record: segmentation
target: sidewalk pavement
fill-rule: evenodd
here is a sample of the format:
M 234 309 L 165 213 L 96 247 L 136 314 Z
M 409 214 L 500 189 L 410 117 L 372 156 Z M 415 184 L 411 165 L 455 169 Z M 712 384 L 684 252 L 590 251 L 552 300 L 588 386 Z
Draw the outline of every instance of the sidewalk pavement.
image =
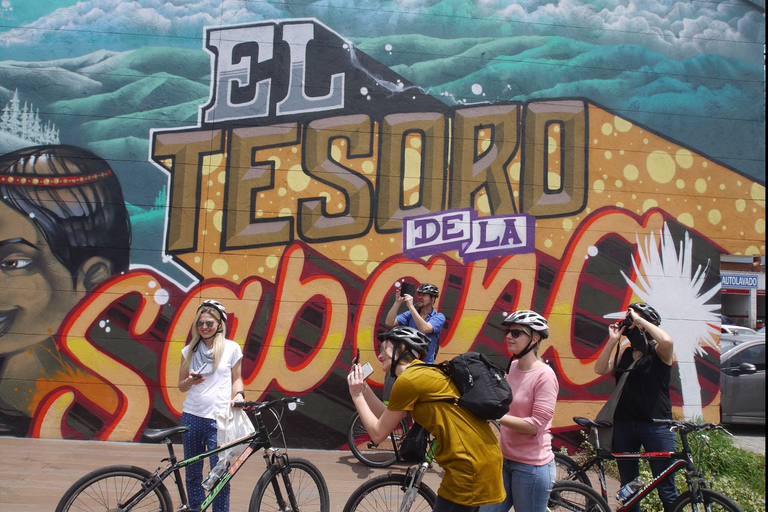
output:
M 59 440 L 0 437 L 0 512 L 52 512 L 65 491 L 77 480 L 90 471 L 109 465 L 134 465 L 153 471 L 167 455 L 166 446 L 157 444 Z M 323 475 L 328 485 L 332 511 L 341 511 L 352 492 L 368 479 L 391 471 L 404 470 L 406 466 L 394 466 L 383 469 L 370 468 L 361 464 L 349 451 L 311 450 L 289 449 L 290 456 L 304 458 L 316 465 Z M 246 512 L 252 491 L 266 466 L 259 453 L 253 455 L 232 481 L 230 508 L 232 512 Z M 425 482 L 436 492 L 443 473 L 436 464 L 425 478 Z M 174 499 L 174 506 L 178 506 L 178 496 L 171 476 L 165 483 Z M 177 456 L 183 453 L 182 445 L 175 445 Z
M 120 464 L 140 466 L 151 471 L 161 464 L 160 460 L 168 455 L 165 446 L 156 444 L 17 438 L 0 436 L 0 512 L 52 512 L 68 487 L 88 472 L 107 465 Z M 352 492 L 366 480 L 391 471 L 403 470 L 404 466 L 376 469 L 362 465 L 347 451 L 290 449 L 290 456 L 306 458 L 318 467 L 326 480 L 330 494 L 332 512 L 341 511 Z M 246 512 L 252 491 L 264 468 L 264 464 L 259 454 L 254 454 L 244 469 L 232 480 L 231 512 Z M 765 455 L 765 427 L 732 427 L 736 445 Z M 424 480 L 436 492 L 443 473 L 436 464 Z M 609 482 L 609 497 L 614 495 L 619 486 L 612 478 Z M 165 483 L 177 503 L 173 480 L 169 479 Z M 183 451 L 178 444 L 175 452 L 180 455 Z

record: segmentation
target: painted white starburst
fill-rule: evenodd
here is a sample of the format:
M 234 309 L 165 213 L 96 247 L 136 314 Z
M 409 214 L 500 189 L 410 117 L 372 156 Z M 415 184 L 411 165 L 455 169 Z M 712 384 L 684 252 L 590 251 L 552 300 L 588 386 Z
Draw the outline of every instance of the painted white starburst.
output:
M 662 319 L 662 327 L 671 337 L 674 342 L 676 358 L 680 373 L 683 399 L 683 412 L 686 420 L 702 416 L 701 392 L 694 358 L 696 354 L 703 355 L 703 346 L 710 346 L 719 351 L 719 318 L 720 305 L 707 303 L 720 289 L 720 282 L 707 291 L 702 291 L 710 264 L 703 268 L 700 264 L 693 273 L 693 242 L 687 231 L 677 250 L 666 222 L 660 235 L 660 243 L 658 247 L 653 233 L 646 237 L 644 246 L 637 240 L 639 265 L 637 260 L 632 260 L 637 280 L 633 281 L 622 271 L 622 276 L 640 300 L 649 304 L 658 311 Z

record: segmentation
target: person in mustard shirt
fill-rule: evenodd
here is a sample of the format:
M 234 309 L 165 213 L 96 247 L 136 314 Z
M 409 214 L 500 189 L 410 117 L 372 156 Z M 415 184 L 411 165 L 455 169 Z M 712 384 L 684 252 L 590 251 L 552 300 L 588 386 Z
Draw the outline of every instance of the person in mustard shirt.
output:
M 384 371 L 396 377 L 386 406 L 366 384 L 361 366 L 355 363 L 348 376 L 349 390 L 358 413 L 373 442 L 382 442 L 409 412 L 414 420 L 430 432 L 438 441 L 435 459 L 444 471 L 434 512 L 465 512 L 478 510 L 481 505 L 501 502 L 505 496 L 502 478 L 502 457 L 498 442 L 488 422 L 476 416 L 465 408 L 442 401 L 458 396 L 458 391 L 448 375 L 437 369 L 423 364 L 419 359 L 425 357 L 430 340 L 425 334 L 411 327 L 397 326 L 377 337 L 381 342 L 378 358 Z

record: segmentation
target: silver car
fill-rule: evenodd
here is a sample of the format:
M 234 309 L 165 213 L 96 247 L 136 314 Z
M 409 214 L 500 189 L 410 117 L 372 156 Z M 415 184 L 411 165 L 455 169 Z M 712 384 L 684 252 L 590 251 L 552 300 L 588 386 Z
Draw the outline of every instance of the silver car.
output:
M 752 424 L 765 425 L 765 338 L 738 343 L 721 353 L 721 402 L 720 406 L 721 422 L 735 424 Z

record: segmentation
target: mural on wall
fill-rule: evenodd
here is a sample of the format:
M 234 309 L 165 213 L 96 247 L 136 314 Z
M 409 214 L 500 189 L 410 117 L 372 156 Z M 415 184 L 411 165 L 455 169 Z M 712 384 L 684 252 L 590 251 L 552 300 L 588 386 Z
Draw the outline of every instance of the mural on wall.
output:
M 243 374 L 249 398 L 291 393 L 307 397 L 302 421 L 293 422 L 291 438 L 304 447 L 342 448 L 351 407 L 345 379 L 354 349 L 374 363 L 376 336 L 400 283 L 434 282 L 441 290 L 437 308 L 446 315 L 439 360 L 472 348 L 506 365 L 500 323 L 503 313 L 530 307 L 549 317 L 551 335 L 542 349 L 562 384 L 554 425 L 565 440 L 575 414 L 595 414 L 614 386 L 591 369 L 607 337 L 607 327 L 637 299 L 654 304 L 677 345 L 673 401 L 677 415 L 718 418 L 719 254 L 765 255 L 764 122 L 762 66 L 763 15 L 748 4 L 709 8 L 642 1 L 607 3 L 599 12 L 588 3 L 508 5 L 454 1 L 397 4 L 357 1 L 346 7 L 237 3 L 210 13 L 202 2 L 162 5 L 61 1 L 47 7 L 4 4 L 3 54 L 14 58 L 0 62 L 0 141 L 4 154 L 0 159 L 0 429 L 10 435 L 139 441 L 143 429 L 177 423 L 183 398 L 176 385 L 181 355 L 197 305 L 208 297 L 223 302 L 233 317 L 228 335 L 244 347 Z M 384 377 L 378 369 L 370 381 L 380 387 Z

